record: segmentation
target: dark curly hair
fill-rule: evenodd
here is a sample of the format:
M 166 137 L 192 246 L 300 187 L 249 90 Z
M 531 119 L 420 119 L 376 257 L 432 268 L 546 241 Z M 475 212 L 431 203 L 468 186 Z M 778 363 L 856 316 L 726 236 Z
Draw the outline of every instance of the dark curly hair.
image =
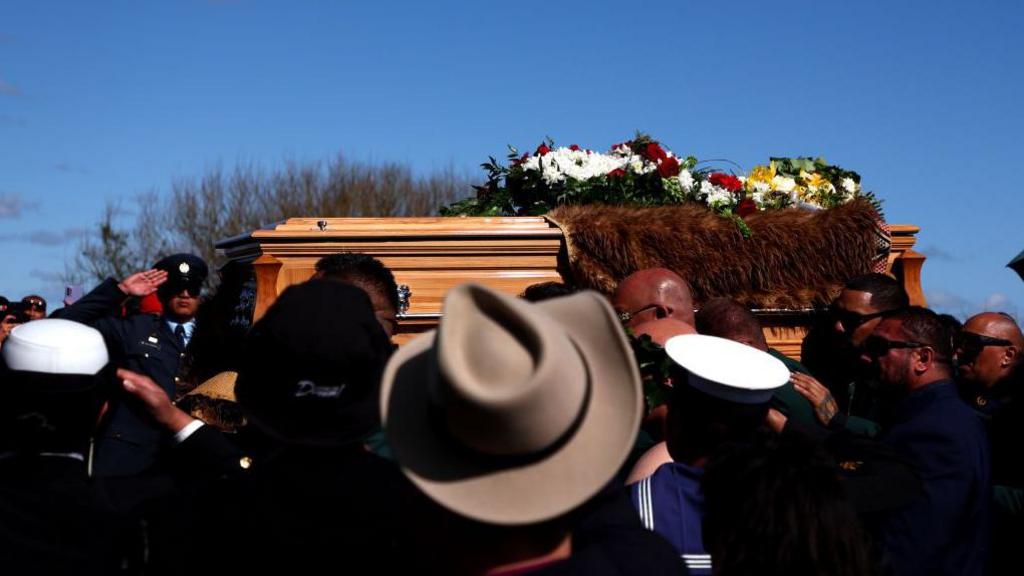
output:
M 888 275 L 877 273 L 871 273 L 848 279 L 843 287 L 848 290 L 865 292 L 871 294 L 869 302 L 872 306 L 880 310 L 897 310 L 905 308 L 910 305 L 909 298 L 901 283 Z
M 396 283 L 393 273 L 380 261 L 366 254 L 350 252 L 344 252 L 323 257 L 316 263 L 315 268 L 318 277 L 325 279 L 357 284 L 364 283 L 378 290 L 393 307 L 395 311 L 399 311 L 399 302 Z

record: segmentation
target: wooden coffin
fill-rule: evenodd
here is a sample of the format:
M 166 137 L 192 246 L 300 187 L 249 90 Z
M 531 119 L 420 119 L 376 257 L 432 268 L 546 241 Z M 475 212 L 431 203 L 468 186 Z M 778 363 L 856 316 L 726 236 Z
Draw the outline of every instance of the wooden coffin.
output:
M 393 271 L 399 284 L 407 284 L 412 291 L 408 313 L 401 319 L 397 343 L 436 326 L 444 294 L 452 287 L 467 282 L 477 282 L 516 296 L 533 283 L 562 280 L 560 264 L 564 264 L 565 248 L 561 231 L 542 217 L 450 218 L 293 218 L 251 233 L 224 240 L 217 244 L 227 257 L 236 277 L 242 276 L 237 323 L 257 321 L 285 287 L 310 278 L 317 260 L 326 255 L 349 250 L 375 256 Z M 891 272 L 903 282 L 914 303 L 925 304 L 919 280 L 924 256 L 912 250 L 919 227 L 892 224 Z M 801 341 L 812 319 L 810 310 L 757 310 L 771 345 L 798 359 Z

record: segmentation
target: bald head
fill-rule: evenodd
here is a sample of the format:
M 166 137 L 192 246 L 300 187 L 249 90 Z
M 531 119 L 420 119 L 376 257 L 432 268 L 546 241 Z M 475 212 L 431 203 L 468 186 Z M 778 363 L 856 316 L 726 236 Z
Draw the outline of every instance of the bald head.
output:
M 1024 337 L 1018 324 L 1010 317 L 1004 314 L 995 312 L 983 312 L 972 317 L 964 324 L 959 342 L 957 346 L 958 374 L 961 380 L 986 388 L 990 388 L 1009 376 L 1021 361 L 1021 354 L 1024 350 Z
M 1020 347 L 1024 346 L 1024 336 L 1019 326 L 1013 318 L 1005 314 L 997 312 L 982 312 L 968 319 L 962 329 L 970 331 L 981 330 L 976 333 L 998 338 L 1009 340 L 1016 346 Z
M 613 306 L 620 315 L 628 314 L 629 318 L 624 322 L 627 327 L 634 328 L 641 323 L 658 318 L 674 318 L 692 326 L 694 321 L 693 303 L 690 288 L 687 282 L 673 271 L 662 268 L 653 268 L 638 271 L 625 278 L 619 285 L 612 299 Z

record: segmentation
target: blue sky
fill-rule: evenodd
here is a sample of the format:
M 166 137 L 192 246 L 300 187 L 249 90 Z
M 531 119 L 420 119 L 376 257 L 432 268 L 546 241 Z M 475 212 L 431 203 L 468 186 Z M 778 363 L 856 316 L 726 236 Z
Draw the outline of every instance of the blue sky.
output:
M 862 174 L 864 186 L 882 197 L 889 222 L 921 225 L 918 247 L 927 253 L 923 284 L 933 307 L 961 315 L 989 307 L 1024 315 L 1024 283 L 1004 265 L 1024 247 L 1020 176 L 1024 122 L 1024 36 L 1020 33 L 1024 4 L 1015 1 L 797 2 L 547 2 L 543 3 L 235 1 L 115 2 L 6 1 L 0 8 L 0 253 L 4 261 L 0 293 L 13 298 L 35 291 L 58 301 L 65 261 L 74 254 L 76 235 L 95 224 L 106 200 L 167 189 L 175 178 L 196 176 L 212 166 L 254 161 L 270 168 L 285 159 L 316 160 L 342 153 L 358 159 L 408 162 L 421 173 L 449 166 L 474 175 L 487 154 L 502 155 L 507 143 L 530 149 L 546 136 L 600 150 L 643 129 L 680 154 L 733 160 L 748 169 L 772 156 L 817 155 Z

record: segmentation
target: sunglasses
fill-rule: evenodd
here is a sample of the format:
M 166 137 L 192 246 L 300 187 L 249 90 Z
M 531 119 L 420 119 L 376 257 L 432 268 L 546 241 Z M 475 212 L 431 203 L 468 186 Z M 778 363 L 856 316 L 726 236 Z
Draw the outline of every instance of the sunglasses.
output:
M 930 346 L 919 342 L 909 341 L 902 341 L 890 340 L 876 335 L 872 335 L 864 340 L 862 347 L 863 350 L 869 357 L 876 358 L 886 355 L 891 349 L 907 349 L 927 347 Z
M 969 332 L 961 332 L 958 336 L 956 342 L 956 348 L 960 353 L 961 359 L 976 357 L 987 346 L 1011 346 L 1013 343 L 1009 340 L 997 338 Z
M 861 314 L 838 307 L 829 307 L 829 313 L 833 320 L 841 324 L 844 330 L 848 332 L 852 332 L 865 323 L 873 319 L 893 314 L 899 310 L 888 310 L 867 314 Z
M 658 309 L 658 305 L 650 305 L 633 312 L 623 312 L 618 315 L 619 318 L 622 323 L 627 323 L 627 322 L 645 312 Z
M 31 299 L 23 302 L 27 307 L 37 310 L 46 311 L 46 302 L 41 300 Z

